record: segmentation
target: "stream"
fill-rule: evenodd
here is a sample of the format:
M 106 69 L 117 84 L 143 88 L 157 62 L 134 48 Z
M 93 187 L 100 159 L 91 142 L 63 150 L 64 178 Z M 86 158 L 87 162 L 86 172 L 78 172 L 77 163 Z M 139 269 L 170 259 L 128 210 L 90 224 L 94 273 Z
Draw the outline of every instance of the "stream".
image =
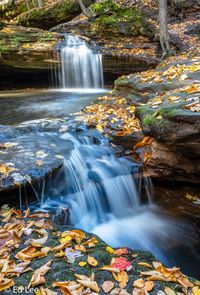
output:
M 113 247 L 126 246 L 133 249 L 150 251 L 157 258 L 168 266 L 178 265 L 187 274 L 199 278 L 200 253 L 198 253 L 198 237 L 193 223 L 185 219 L 170 214 L 170 210 L 166 210 L 154 201 L 154 190 L 150 179 L 143 179 L 139 165 L 123 157 L 116 157 L 115 152 L 105 137 L 95 130 L 90 130 L 83 124 L 78 130 L 70 127 L 65 133 L 33 131 L 30 136 L 30 144 L 32 134 L 38 134 L 58 147 L 64 164 L 61 172 L 51 180 L 47 180 L 42 190 L 37 192 L 37 198 L 29 205 L 36 210 L 59 212 L 64 207 L 68 212 L 66 223 L 96 234 Z M 60 89 L 28 90 L 0 92 L 0 124 L 14 126 L 24 122 L 28 125 L 30 121 L 48 118 L 63 118 L 71 116 L 89 104 L 97 97 L 106 92 L 103 86 L 101 55 L 92 51 L 85 42 L 76 37 L 67 36 L 65 43 L 61 50 L 61 70 L 53 73 L 54 85 L 59 84 Z M 73 148 L 69 154 L 66 150 L 65 145 L 70 142 Z M 20 200 L 21 206 L 26 205 Z

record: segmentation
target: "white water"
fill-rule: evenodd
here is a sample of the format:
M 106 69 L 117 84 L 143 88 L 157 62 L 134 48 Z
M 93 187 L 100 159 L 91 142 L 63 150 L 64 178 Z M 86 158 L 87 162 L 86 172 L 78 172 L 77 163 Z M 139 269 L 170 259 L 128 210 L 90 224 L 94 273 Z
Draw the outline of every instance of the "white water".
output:
M 63 186 L 57 185 L 58 181 L 55 181 L 55 186 L 51 184 L 51 188 L 48 195 L 46 195 L 40 209 L 45 210 L 50 210 L 61 207 L 70 209 L 70 221 L 74 226 L 99 235 L 105 241 L 113 246 L 127 246 L 133 249 L 147 250 L 152 252 L 156 257 L 166 263 L 170 262 L 164 250 L 173 242 L 183 243 L 183 241 L 191 242 L 188 238 L 188 228 L 184 223 L 180 224 L 177 220 L 168 217 L 156 206 L 152 204 L 148 194 L 146 196 L 146 204 L 141 204 L 140 193 L 140 175 L 136 173 L 134 178 L 131 171 L 138 171 L 138 167 L 124 158 L 116 158 L 105 138 L 88 135 L 76 135 L 76 137 L 69 133 L 66 133 L 60 137 L 65 140 L 73 142 L 74 148 L 70 155 L 63 155 L 64 159 L 64 175 Z M 151 187 L 146 186 L 147 191 L 151 191 Z
M 76 36 L 75 36 L 69 34 L 65 36 L 65 44 L 61 48 L 60 52 L 61 64 L 61 70 L 59 74 L 59 85 L 62 89 L 66 89 L 70 88 L 75 89 L 77 88 L 82 89 L 92 89 L 103 89 L 103 74 L 102 59 L 102 55 L 93 51 L 86 42 L 86 41 Z

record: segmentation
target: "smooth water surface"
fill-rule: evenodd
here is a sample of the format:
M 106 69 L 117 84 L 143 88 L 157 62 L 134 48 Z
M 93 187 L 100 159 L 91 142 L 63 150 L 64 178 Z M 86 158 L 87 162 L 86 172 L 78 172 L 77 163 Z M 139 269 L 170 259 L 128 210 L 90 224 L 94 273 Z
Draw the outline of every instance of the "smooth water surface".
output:
M 98 90 L 93 89 L 93 91 L 85 92 L 80 91 L 76 90 L 76 91 L 71 90 L 71 92 L 62 90 L 34 90 L 14 91 L 8 92 L 4 91 L 0 92 L 0 124 L 8 125 L 13 124 L 18 124 L 24 121 L 45 118 L 61 118 L 75 112 L 79 112 L 83 108 L 93 101 L 96 97 L 101 95 L 104 90 L 96 89 Z

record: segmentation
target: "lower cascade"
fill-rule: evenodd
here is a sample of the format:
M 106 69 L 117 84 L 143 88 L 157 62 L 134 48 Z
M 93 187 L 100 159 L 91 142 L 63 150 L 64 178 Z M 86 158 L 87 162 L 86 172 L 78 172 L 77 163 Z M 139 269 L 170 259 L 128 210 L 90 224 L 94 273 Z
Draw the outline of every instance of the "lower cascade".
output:
M 99 52 L 94 52 L 89 46 L 86 41 L 76 36 L 66 34 L 64 44 L 62 45 L 60 50 L 61 68 L 58 79 L 59 81 L 59 85 L 62 89 L 75 88 L 82 89 L 80 88 L 89 89 L 91 88 L 100 89 L 103 87 L 103 75 L 102 56 Z
M 105 241 L 115 247 L 122 246 L 127 246 L 133 249 L 146 250 L 150 251 L 158 258 L 166 263 L 171 262 L 165 251 L 171 243 L 183 243 L 184 239 L 189 245 L 192 241 L 193 237 L 188 239 L 187 232 L 192 230 L 190 226 L 168 217 L 158 206 L 154 205 L 151 199 L 152 193 L 151 181 L 144 181 L 140 175 L 138 165 L 131 162 L 123 157 L 117 158 L 105 138 L 100 135 L 97 131 L 88 131 L 74 135 L 71 133 L 64 133 L 57 142 L 69 141 L 73 143 L 74 147 L 70 154 L 63 153 L 64 165 L 63 171 L 59 177 L 52 180 L 41 198 L 41 203 L 33 207 L 45 211 L 57 210 L 57 212 L 61 212 L 63 208 L 68 212 L 64 222 L 98 235 Z M 145 202 L 141 200 L 141 195 L 146 196 Z M 141 181 L 145 189 L 141 193 Z M 63 215 L 58 213 L 59 218 Z

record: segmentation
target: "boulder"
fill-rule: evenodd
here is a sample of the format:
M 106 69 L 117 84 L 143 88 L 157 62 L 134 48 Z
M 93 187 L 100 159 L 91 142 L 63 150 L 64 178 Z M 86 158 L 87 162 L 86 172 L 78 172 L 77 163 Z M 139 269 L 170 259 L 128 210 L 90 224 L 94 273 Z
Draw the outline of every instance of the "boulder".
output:
M 0 131 L 0 137 L 1 141 L 0 146 L 0 153 L 1 157 L 0 164 L 0 191 L 3 195 L 7 192 L 15 190 L 19 187 L 37 183 L 54 173 L 59 171 L 63 163 L 63 153 L 66 157 L 73 150 L 73 142 L 65 140 L 63 145 L 62 142 L 63 140 L 53 135 L 52 132 L 56 132 L 59 133 L 59 129 L 66 127 L 68 120 L 60 119 L 44 119 L 25 123 L 11 127 L 1 126 Z M 59 141 L 60 145 L 57 145 L 57 141 Z
M 59 1 L 52 3 L 54 4 L 49 5 L 39 8 L 34 8 L 17 16 L 14 20 L 17 24 L 30 27 L 36 27 L 42 29 L 47 29 L 47 30 L 63 22 L 69 21 L 82 12 L 79 4 L 77 1 L 73 0 L 65 0 L 63 1 Z M 84 2 L 86 6 L 92 3 L 91 2 L 90 0 L 87 0 Z
M 199 97 L 200 89 L 199 79 L 200 71 L 200 59 L 191 56 L 190 58 L 181 60 L 178 65 L 176 61 L 159 66 L 156 70 L 152 70 L 139 74 L 134 74 L 119 78 L 115 83 L 115 93 L 126 96 L 132 99 L 137 106 L 136 115 L 140 120 L 143 132 L 147 136 L 152 136 L 154 140 L 151 145 L 151 156 L 146 169 L 150 175 L 160 177 L 166 177 L 173 178 L 175 175 L 177 179 L 197 182 L 200 171 L 200 148 L 200 101 Z
M 98 294 L 102 295 L 109 294 L 129 295 L 134 294 L 143 294 L 147 293 L 151 295 L 164 294 L 174 294 L 178 293 L 185 294 L 198 294 L 199 290 L 199 281 L 182 274 L 179 268 L 167 268 L 157 261 L 157 259 L 148 252 L 142 251 L 137 251 L 126 248 L 113 248 L 108 245 L 97 236 L 71 226 L 54 224 L 50 215 L 47 213 L 24 211 L 24 212 L 4 206 L 0 212 L 0 222 L 4 236 L 1 243 L 2 252 L 1 255 L 5 260 L 5 255 L 12 255 L 12 262 L 9 272 L 13 276 L 7 280 L 7 284 L 2 284 L 1 289 L 7 294 L 14 294 L 16 289 L 20 294 L 24 291 L 31 290 L 30 287 L 34 287 L 37 293 L 56 294 L 60 295 L 64 293 L 70 294 L 68 290 L 81 290 L 81 294 Z M 15 234 L 13 238 L 13 227 L 15 227 Z M 19 265 L 19 258 L 23 261 Z

